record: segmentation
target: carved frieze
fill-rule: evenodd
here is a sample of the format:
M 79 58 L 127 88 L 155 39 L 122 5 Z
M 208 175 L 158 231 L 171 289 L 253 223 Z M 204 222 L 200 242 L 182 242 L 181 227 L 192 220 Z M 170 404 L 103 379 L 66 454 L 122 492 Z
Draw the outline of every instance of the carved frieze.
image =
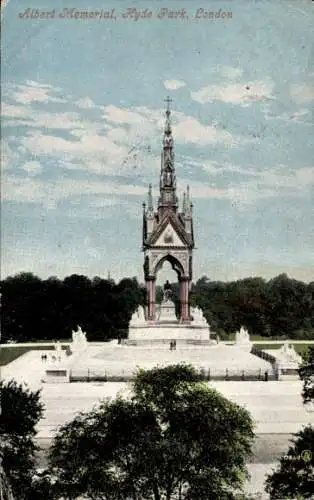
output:
M 155 273 L 157 267 L 161 260 L 170 256 L 169 260 L 171 264 L 171 257 L 175 259 L 179 263 L 183 269 L 185 275 L 189 275 L 189 249 L 183 250 L 173 250 L 166 248 L 163 250 L 148 250 L 146 254 L 148 258 L 148 266 L 149 274 L 151 275 Z

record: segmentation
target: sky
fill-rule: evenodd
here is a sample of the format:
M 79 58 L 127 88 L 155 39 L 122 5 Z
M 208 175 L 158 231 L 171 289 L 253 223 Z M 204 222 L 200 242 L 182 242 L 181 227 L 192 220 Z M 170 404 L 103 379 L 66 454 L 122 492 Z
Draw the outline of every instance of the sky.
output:
M 2 241 L 1 246 L 2 278 L 28 270 L 43 278 L 79 274 L 118 279 L 133 275 L 143 282 L 142 223 L 142 204 L 147 198 L 148 183 L 152 183 L 155 204 L 158 196 L 165 98 L 171 97 L 176 172 L 179 198 L 189 183 L 194 207 L 194 230 L 196 245 L 194 256 L 194 280 L 205 274 L 209 279 L 227 281 L 255 275 L 269 279 L 281 273 L 308 282 L 314 280 L 314 166 L 313 104 L 314 100 L 314 3 L 309 0 L 201 1 L 184 0 L 160 1 L 89 1 L 11 0 L 2 6 L 2 153 Z

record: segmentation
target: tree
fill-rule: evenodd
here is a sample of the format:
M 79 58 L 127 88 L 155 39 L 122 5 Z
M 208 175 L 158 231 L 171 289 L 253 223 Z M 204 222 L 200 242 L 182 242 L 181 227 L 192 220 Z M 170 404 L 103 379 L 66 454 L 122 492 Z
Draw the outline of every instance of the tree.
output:
M 71 422 L 64 425 L 59 431 L 50 449 L 48 473 L 55 478 L 54 494 L 58 498 L 65 496 L 72 499 L 84 494 L 93 499 L 112 500 L 172 499 L 199 500 L 211 498 L 228 499 L 238 498 L 234 491 L 241 488 L 246 477 L 246 458 L 250 452 L 254 435 L 250 416 L 246 410 L 231 402 L 199 380 L 199 376 L 193 367 L 180 365 L 146 371 L 139 371 L 134 383 L 132 397 L 127 399 L 104 400 L 99 407 L 88 413 L 81 413 Z
M 289 447 L 287 454 L 280 459 L 280 464 L 276 471 L 268 476 L 266 482 L 266 491 L 269 492 L 272 499 L 281 498 L 294 498 L 299 495 L 303 498 L 313 498 L 314 486 L 314 427 L 309 425 L 296 434 L 292 441 L 293 445 Z M 300 377 L 304 382 L 302 395 L 304 403 L 314 402 L 314 348 L 310 348 L 309 353 L 299 370 Z
M 277 470 L 267 477 L 266 484 L 266 490 L 270 495 L 271 499 L 293 499 L 298 498 L 309 499 L 313 498 L 314 486 L 314 430 L 312 426 L 307 426 L 295 435 L 295 437 L 292 441 L 293 445 L 289 447 L 287 454 L 280 459 L 280 464 Z
M 3 473 L 11 487 L 14 497 L 20 500 L 30 500 L 33 498 L 32 491 L 32 481 L 36 472 L 35 461 L 35 453 L 37 449 L 33 439 L 36 433 L 35 427 L 42 415 L 43 411 L 43 406 L 40 400 L 40 391 L 32 392 L 28 389 L 18 384 L 14 381 L 6 382 L 0 381 L 1 403 L 0 426 L 1 448 Z
M 308 354 L 302 365 L 299 370 L 300 377 L 304 382 L 302 395 L 304 403 L 314 402 L 314 347 L 308 347 Z

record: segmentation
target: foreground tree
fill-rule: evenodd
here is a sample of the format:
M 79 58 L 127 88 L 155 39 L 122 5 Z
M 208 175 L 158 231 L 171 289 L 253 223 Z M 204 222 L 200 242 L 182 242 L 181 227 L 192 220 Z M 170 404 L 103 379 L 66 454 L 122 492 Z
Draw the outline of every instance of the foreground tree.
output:
M 271 499 L 293 499 L 298 498 L 309 499 L 313 499 L 314 485 L 314 430 L 312 426 L 307 426 L 295 435 L 295 437 L 292 441 L 293 445 L 289 447 L 287 454 L 280 459 L 280 464 L 276 471 L 269 475 L 266 481 L 266 490 L 270 495 Z
M 93 499 L 113 500 L 174 499 L 199 500 L 213 498 L 231 500 L 236 498 L 235 489 L 240 490 L 247 475 L 246 462 L 254 437 L 251 418 L 246 410 L 227 400 L 217 392 L 208 388 L 206 384 L 200 382 L 196 371 L 190 366 L 179 365 L 139 372 L 133 386 L 133 396 L 127 400 L 119 397 L 111 401 L 104 401 L 99 408 L 78 416 L 71 422 L 63 426 L 55 438 L 50 452 L 48 473 L 56 480 L 54 488 L 54 498 L 67 497 L 73 499 L 84 494 Z
M 5 479 L 14 497 L 20 500 L 29 500 L 33 498 L 32 490 L 33 478 L 36 472 L 35 463 L 35 453 L 37 449 L 33 439 L 36 433 L 35 427 L 42 415 L 43 407 L 40 401 L 39 391 L 33 392 L 12 381 L 6 383 L 0 380 L 1 407 L 0 422 L 1 456 L 2 460 L 1 467 L 1 473 L 3 480 Z
M 273 474 L 269 475 L 266 481 L 266 490 L 270 495 L 272 499 L 281 498 L 294 498 L 298 497 L 305 498 L 313 498 L 314 486 L 314 427 L 309 425 L 296 434 L 292 442 L 293 446 L 289 447 L 287 454 L 282 457 L 278 468 Z M 299 370 L 300 377 L 304 382 L 302 395 L 304 404 L 314 402 L 314 348 L 309 348 L 308 354 Z
M 299 370 L 299 374 L 304 383 L 303 386 L 303 390 L 302 394 L 303 400 L 305 404 L 307 403 L 314 402 L 314 347 L 308 347 L 308 353 L 302 365 Z

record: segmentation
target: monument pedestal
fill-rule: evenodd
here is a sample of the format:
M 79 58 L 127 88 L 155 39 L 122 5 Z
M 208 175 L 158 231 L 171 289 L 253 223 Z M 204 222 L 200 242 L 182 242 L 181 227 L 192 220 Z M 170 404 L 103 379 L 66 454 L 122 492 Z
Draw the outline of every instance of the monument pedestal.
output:
M 177 319 L 175 312 L 175 305 L 171 300 L 167 299 L 161 303 L 157 316 L 157 321 L 145 321 L 144 312 L 141 307 L 134 313 L 130 322 L 128 339 L 123 340 L 123 345 L 139 345 L 168 344 L 172 341 L 176 341 L 176 345 L 211 345 L 216 344 L 216 341 L 210 339 L 210 328 L 200 309 L 192 309 L 193 320 L 181 322 Z

